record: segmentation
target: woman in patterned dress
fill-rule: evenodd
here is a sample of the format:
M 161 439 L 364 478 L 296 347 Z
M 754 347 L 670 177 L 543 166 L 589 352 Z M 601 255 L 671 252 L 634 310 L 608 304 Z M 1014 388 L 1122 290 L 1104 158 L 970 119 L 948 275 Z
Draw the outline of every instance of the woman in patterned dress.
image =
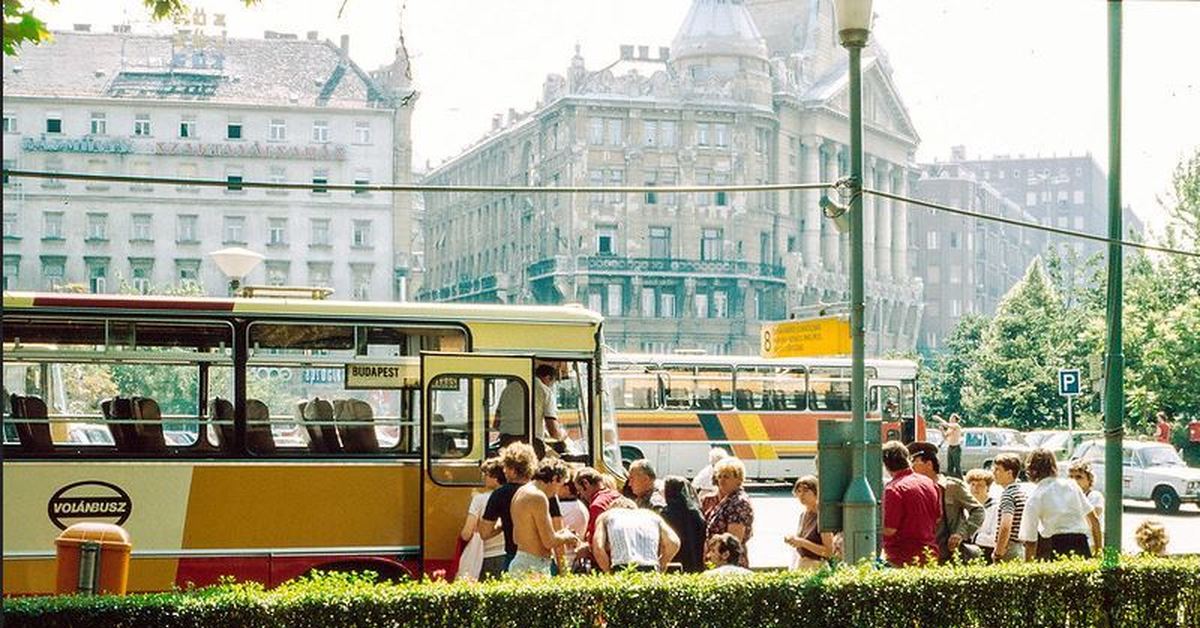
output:
M 737 457 L 728 457 L 717 462 L 713 469 L 713 476 L 718 488 L 717 497 L 719 501 L 706 513 L 707 531 L 707 538 L 724 533 L 733 534 L 745 545 L 751 537 L 754 514 L 748 495 L 742 488 L 745 474 L 744 464 Z M 739 557 L 739 564 L 743 567 L 748 567 L 747 551 Z

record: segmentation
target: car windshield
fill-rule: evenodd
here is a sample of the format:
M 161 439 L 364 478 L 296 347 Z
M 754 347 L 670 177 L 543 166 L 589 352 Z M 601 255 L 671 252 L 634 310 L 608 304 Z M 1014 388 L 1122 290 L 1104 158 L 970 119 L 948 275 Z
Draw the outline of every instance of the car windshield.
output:
M 1176 466 L 1182 466 L 1185 464 L 1175 449 L 1167 445 L 1157 447 L 1144 448 L 1140 453 L 1145 466 L 1157 466 L 1161 465 Z

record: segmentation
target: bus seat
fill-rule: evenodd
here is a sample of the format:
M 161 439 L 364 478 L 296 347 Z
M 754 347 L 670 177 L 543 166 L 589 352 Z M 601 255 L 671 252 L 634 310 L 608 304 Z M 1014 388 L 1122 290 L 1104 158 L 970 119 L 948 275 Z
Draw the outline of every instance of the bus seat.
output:
M 10 398 L 11 405 L 10 412 L 12 417 L 27 420 L 36 419 L 40 422 L 14 422 L 20 444 L 24 451 L 30 453 L 48 453 L 54 450 L 53 442 L 50 427 L 48 421 L 48 410 L 44 401 L 37 396 L 23 396 L 14 394 Z
M 343 422 L 364 423 L 360 425 L 338 425 L 337 430 L 345 451 L 349 453 L 379 453 L 379 446 L 375 428 L 371 423 L 373 419 L 373 409 L 367 402 L 356 399 L 346 399 L 336 401 L 335 410 L 336 421 Z
M 334 409 L 330 401 L 317 397 L 305 404 L 304 411 L 305 428 L 309 436 L 310 448 L 317 453 L 335 453 L 341 450 L 336 427 L 328 423 L 334 419 Z M 312 422 L 322 422 L 318 425 Z
M 166 442 L 163 432 L 161 410 L 156 401 L 151 398 L 135 397 L 130 400 L 133 417 L 140 422 L 133 426 L 137 435 L 137 443 L 138 451 L 149 453 L 166 453 Z
M 118 452 L 129 453 L 136 452 L 139 447 L 137 426 L 131 423 L 112 423 L 108 426 Z M 133 403 L 131 399 L 118 396 L 101 402 L 102 413 L 107 421 L 130 421 L 134 419 Z
M 235 430 L 233 425 L 234 413 L 232 403 L 220 397 L 215 397 L 211 403 L 211 415 L 216 424 L 216 433 L 221 450 L 227 453 L 233 453 L 234 435 Z
M 260 400 L 254 399 L 246 399 L 246 444 L 250 453 L 258 455 L 272 455 L 277 451 L 270 423 L 270 411 L 268 406 Z
M 736 408 L 748 410 L 753 408 L 752 395 L 750 391 L 743 389 L 737 389 L 735 392 L 735 398 Z

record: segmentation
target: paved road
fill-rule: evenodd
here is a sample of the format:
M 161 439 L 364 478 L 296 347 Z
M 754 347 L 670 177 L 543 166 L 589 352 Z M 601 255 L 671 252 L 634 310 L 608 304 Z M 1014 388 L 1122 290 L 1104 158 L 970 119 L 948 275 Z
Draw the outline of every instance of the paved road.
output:
M 793 551 L 782 539 L 785 535 L 795 533 L 801 510 L 800 505 L 785 489 L 752 489 L 750 494 L 755 513 L 753 535 L 749 544 L 750 563 L 754 567 L 787 567 Z M 1122 549 L 1133 554 L 1138 551 L 1134 538 L 1134 532 L 1143 519 L 1157 518 L 1166 525 L 1170 541 L 1168 551 L 1174 554 L 1200 554 L 1200 507 L 1185 504 L 1175 516 L 1158 515 L 1151 503 L 1127 500 L 1125 504 L 1122 525 Z

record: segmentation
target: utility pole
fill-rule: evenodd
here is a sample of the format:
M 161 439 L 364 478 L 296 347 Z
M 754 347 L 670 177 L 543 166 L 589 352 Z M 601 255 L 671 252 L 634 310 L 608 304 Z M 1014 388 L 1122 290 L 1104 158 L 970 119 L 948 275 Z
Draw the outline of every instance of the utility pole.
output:
M 1122 440 L 1124 420 L 1122 329 L 1122 278 L 1123 266 L 1120 240 L 1122 233 L 1121 192 L 1121 124 L 1122 4 L 1120 0 L 1108 0 L 1108 61 L 1109 151 L 1108 178 L 1109 230 L 1107 284 L 1107 342 L 1106 387 L 1104 400 L 1105 446 L 1105 480 L 1104 565 L 1116 566 L 1121 546 L 1122 486 Z

